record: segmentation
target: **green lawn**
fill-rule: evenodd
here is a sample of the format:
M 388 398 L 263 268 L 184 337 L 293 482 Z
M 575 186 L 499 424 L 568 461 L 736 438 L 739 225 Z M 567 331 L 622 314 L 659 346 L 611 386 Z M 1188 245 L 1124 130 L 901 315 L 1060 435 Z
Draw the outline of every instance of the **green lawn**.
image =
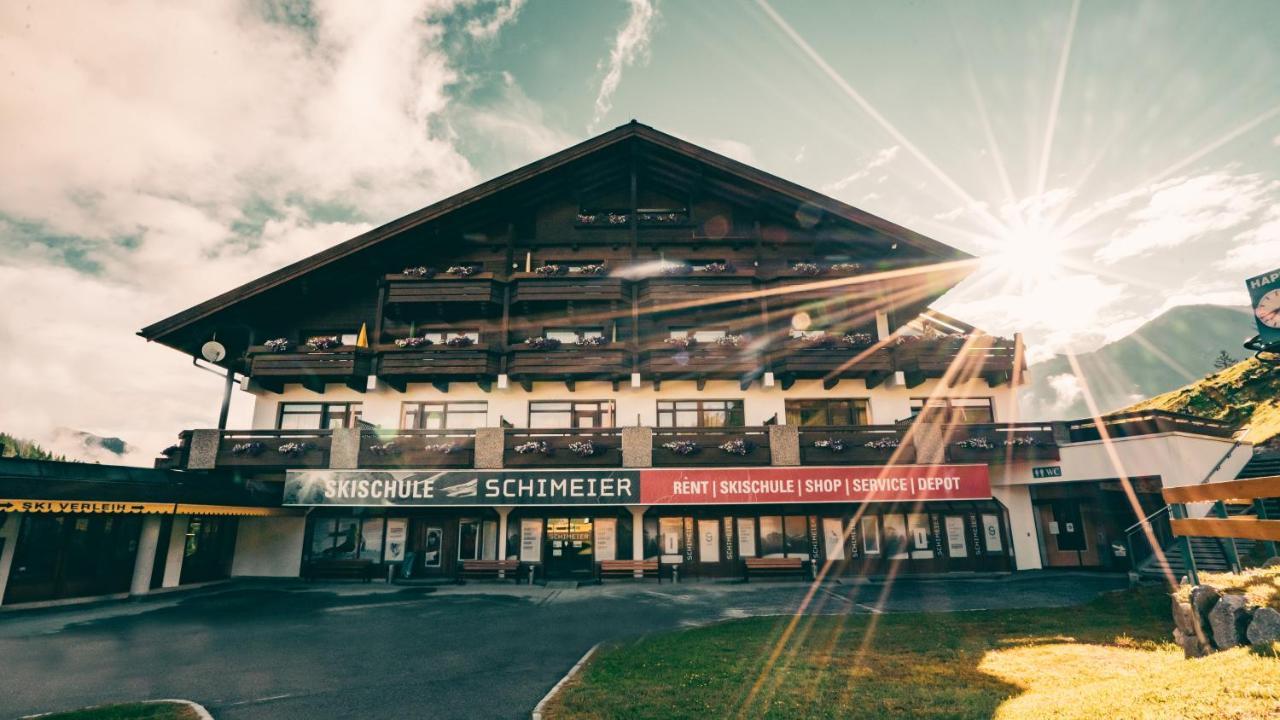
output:
M 152 703 L 133 703 L 110 705 L 42 716 L 40 720 L 198 720 L 199 716 L 187 705 L 164 702 L 154 702 Z
M 1170 599 L 1159 592 L 1111 594 L 1084 606 L 1064 609 L 837 617 L 757 618 L 647 637 L 619 646 L 602 649 L 548 709 L 551 718 L 693 718 L 697 717 L 842 718 L 1108 718 L 1241 718 L 1280 717 L 1280 660 L 1239 649 L 1188 662 L 1171 642 Z

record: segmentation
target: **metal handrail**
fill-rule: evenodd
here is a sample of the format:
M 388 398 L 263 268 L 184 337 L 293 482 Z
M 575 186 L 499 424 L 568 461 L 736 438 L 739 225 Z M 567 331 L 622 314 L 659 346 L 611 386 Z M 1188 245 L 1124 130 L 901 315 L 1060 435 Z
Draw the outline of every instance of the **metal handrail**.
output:
M 1162 513 L 1168 512 L 1170 508 L 1169 504 L 1164 506 L 1154 511 L 1142 519 L 1125 529 L 1124 533 L 1128 536 L 1136 529 L 1145 524 L 1149 524 L 1149 522 Z

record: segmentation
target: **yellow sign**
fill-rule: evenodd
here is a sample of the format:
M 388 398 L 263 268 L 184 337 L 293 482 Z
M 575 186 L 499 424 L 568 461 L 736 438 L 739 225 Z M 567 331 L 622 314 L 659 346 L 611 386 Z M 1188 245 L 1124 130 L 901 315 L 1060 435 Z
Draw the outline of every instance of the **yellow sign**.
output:
M 176 508 L 176 513 L 182 515 L 193 515 L 208 516 L 212 515 L 268 517 L 283 516 L 299 516 L 300 514 L 298 510 L 275 507 L 231 506 L 192 504 L 179 503 Z
M 0 512 L 50 513 L 69 514 L 87 513 L 94 514 L 169 514 L 174 512 L 174 503 L 127 502 L 71 500 L 4 499 L 0 499 Z

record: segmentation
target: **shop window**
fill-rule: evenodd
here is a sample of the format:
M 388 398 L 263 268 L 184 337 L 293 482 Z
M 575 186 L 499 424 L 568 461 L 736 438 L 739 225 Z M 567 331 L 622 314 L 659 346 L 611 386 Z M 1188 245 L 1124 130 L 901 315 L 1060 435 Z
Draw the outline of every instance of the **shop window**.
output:
M 653 560 L 659 558 L 661 547 L 659 533 L 659 527 L 657 518 L 644 518 L 642 523 L 644 556 L 644 560 Z
M 180 584 L 211 581 L 229 577 L 238 523 L 235 517 L 197 517 L 190 518 L 185 539 L 184 556 L 179 580 Z M 381 545 L 381 531 L 379 527 L 377 544 Z
M 758 557 L 757 553 L 755 527 L 755 518 L 737 518 L 738 553 L 742 557 Z
M 864 555 L 873 557 L 881 555 L 881 547 L 878 518 L 876 515 L 862 517 L 859 522 L 859 531 L 862 549 Z
M 900 513 L 882 515 L 883 535 L 883 552 L 887 558 L 895 560 L 907 559 L 909 555 L 909 540 L 906 517 Z
M 786 423 L 790 425 L 805 426 L 855 426 L 868 425 L 870 421 L 868 400 L 861 398 L 842 398 L 838 399 L 821 399 L 785 400 Z
M 845 559 L 845 534 L 842 520 L 838 517 L 824 517 L 821 522 L 824 541 L 825 558 L 829 561 L 841 560 Z
M 312 430 L 356 427 L 360 422 L 362 414 L 362 403 L 280 403 L 277 429 L 307 429 Z
M 458 560 L 496 560 L 498 543 L 497 538 L 497 521 L 468 518 L 464 518 L 459 521 L 458 554 Z
M 606 428 L 614 426 L 614 403 L 611 399 L 600 401 L 530 401 L 529 406 L 529 427 L 537 429 L 560 428 Z
M 684 552 L 684 526 L 682 518 L 659 518 L 660 544 L 661 554 L 665 562 L 680 562 Z
M 991 398 L 912 398 L 910 402 L 911 418 L 927 422 L 959 424 L 994 423 L 993 403 Z
M 660 400 L 657 404 L 658 427 L 739 427 L 745 425 L 745 418 L 742 400 Z
M 757 519 L 759 527 L 759 548 L 761 557 L 809 557 L 810 551 L 806 516 L 790 515 L 792 516 L 762 516 Z
M 487 403 L 483 401 L 476 402 L 402 402 L 401 429 L 473 429 L 487 426 Z
M 931 542 L 930 515 L 923 513 L 913 513 L 908 516 L 910 555 L 911 559 L 932 559 L 934 554 Z
M 1002 541 L 1000 526 L 1001 525 L 999 516 L 994 514 L 983 514 L 981 518 L 984 549 L 987 554 L 1003 555 L 1005 552 Z
M 382 517 L 361 518 L 357 517 L 314 517 L 312 521 L 309 548 L 309 554 L 312 559 L 361 559 L 381 562 L 384 521 Z

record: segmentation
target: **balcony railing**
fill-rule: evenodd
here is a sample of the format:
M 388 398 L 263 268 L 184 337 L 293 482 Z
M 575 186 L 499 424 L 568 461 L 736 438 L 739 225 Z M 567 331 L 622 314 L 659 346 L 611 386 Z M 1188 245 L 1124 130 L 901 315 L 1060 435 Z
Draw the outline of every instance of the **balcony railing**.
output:
M 281 392 L 285 383 L 299 383 L 317 392 L 323 392 L 326 383 L 342 383 L 359 392 L 365 391 L 372 366 L 372 356 L 368 349 L 346 346 L 324 351 L 296 351 L 274 352 L 261 345 L 249 349 L 250 363 L 250 374 L 259 385 L 269 390 Z
M 567 344 L 556 349 L 540 350 L 522 345 L 512 346 L 507 369 L 508 376 L 530 389 L 533 380 L 563 380 L 571 387 L 576 380 L 599 380 L 618 381 L 629 376 L 631 369 L 630 352 L 620 344 L 597 346 L 580 346 Z
M 471 468 L 474 463 L 475 432 L 471 430 L 398 430 L 362 433 L 358 458 L 359 468 L 392 468 L 403 467 L 426 468 Z
M 665 344 L 651 346 L 643 355 L 643 372 L 652 377 L 657 388 L 663 380 L 696 380 L 700 390 L 708 379 L 736 379 L 744 390 L 761 373 L 763 361 L 762 353 L 746 341 L 741 347 L 721 345 L 713 342 L 697 343 L 687 348 Z
M 661 306 L 669 305 L 696 306 L 700 304 L 728 302 L 738 299 L 737 295 L 755 290 L 755 269 L 740 269 L 722 273 L 716 273 L 697 270 L 685 274 L 671 275 L 662 275 L 646 278 L 640 283 L 639 300 L 644 303 Z
M 379 347 L 377 375 L 380 379 L 404 393 L 409 382 L 429 382 L 446 392 L 450 382 L 474 381 L 485 385 L 498 374 L 498 356 L 490 346 L 481 344 L 464 347 L 454 347 L 442 344 L 417 348 L 399 348 L 393 345 Z
M 1116 438 L 1174 432 L 1182 432 L 1213 437 L 1230 438 L 1234 434 L 1235 426 L 1228 422 L 1162 411 L 1140 411 L 1113 414 L 1102 417 L 1101 422 L 1092 419 L 1073 422 L 1067 426 L 1071 442 L 1084 442 L 1100 440 L 1102 436 L 1101 425 L 1109 438 Z
M 216 466 L 273 469 L 308 468 L 328 468 L 332 433 L 326 430 L 250 430 L 246 431 L 224 431 L 220 434 L 216 460 Z
M 517 273 L 513 275 L 514 287 L 512 298 L 513 302 L 621 302 L 630 298 L 625 293 L 624 281 L 621 277 L 573 275 L 544 276 L 533 273 Z
M 973 338 L 918 339 L 897 344 L 892 351 L 896 368 L 903 371 L 907 387 L 916 387 L 927 379 L 947 377 L 952 384 L 972 378 L 983 378 L 992 387 L 1011 380 L 1017 363 L 1021 361 L 1019 350 L 1020 338 L 1008 339 L 989 336 L 980 336 Z
M 414 275 L 390 274 L 384 277 L 387 290 L 386 301 L 387 305 L 402 304 L 453 303 L 502 303 L 502 295 L 492 273 L 478 273 L 468 276 L 457 276 L 444 273 L 423 277 Z
M 870 465 L 911 464 L 916 461 L 916 451 L 905 439 L 907 427 L 889 424 L 889 426 L 830 426 L 818 427 L 808 426 L 799 428 L 800 456 L 803 465 Z
M 622 465 L 621 430 L 614 428 L 598 428 L 594 429 L 532 429 L 508 430 L 504 437 L 504 467 L 522 467 L 616 467 Z
M 772 349 L 774 371 L 778 376 L 783 389 L 789 389 L 796 379 L 822 378 L 824 387 L 830 389 L 841 379 L 865 379 L 867 388 L 874 388 L 893 375 L 894 367 L 891 350 L 884 346 L 835 344 L 831 346 L 817 346 L 798 339 L 783 342 Z
M 1006 424 L 969 424 L 952 426 L 944 430 L 944 437 L 948 438 L 947 455 L 952 462 L 965 463 L 995 463 L 1025 460 L 1059 460 L 1060 455 L 1051 424 L 1010 423 Z
M 652 460 L 653 466 L 746 466 L 769 465 L 771 461 L 768 427 L 691 427 L 687 428 L 658 428 L 654 430 Z

